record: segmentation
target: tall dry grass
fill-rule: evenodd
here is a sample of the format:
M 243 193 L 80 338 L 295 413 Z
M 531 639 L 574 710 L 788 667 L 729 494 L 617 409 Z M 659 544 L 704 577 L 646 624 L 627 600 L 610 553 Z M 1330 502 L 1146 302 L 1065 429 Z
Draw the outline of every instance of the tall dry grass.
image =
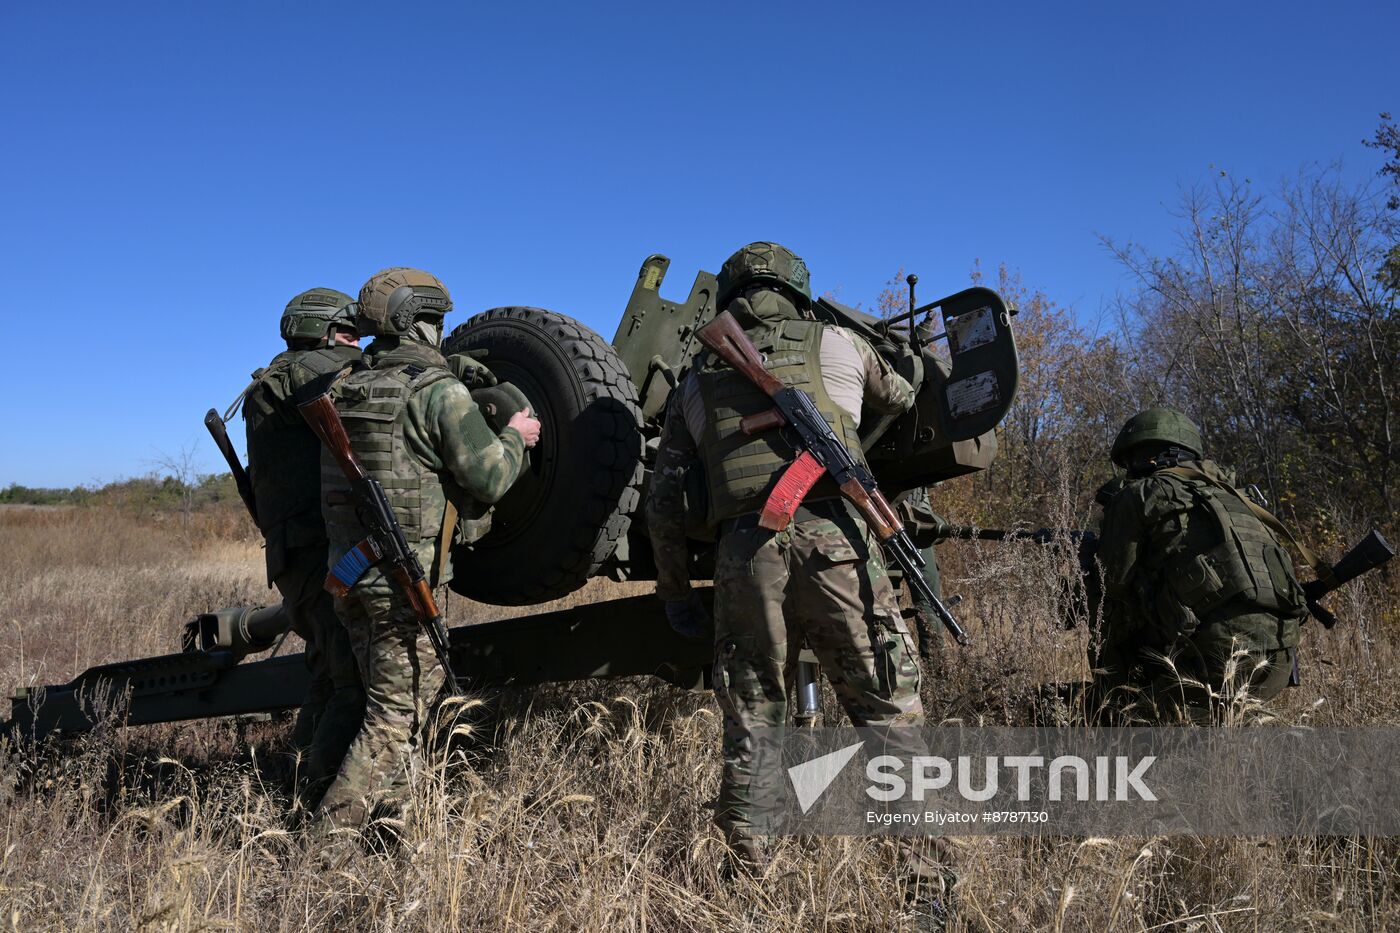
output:
M 718 781 L 719 720 L 712 700 L 640 680 L 491 695 L 450 711 L 473 735 L 422 761 L 400 851 L 385 857 L 351 844 L 310 845 L 285 829 L 286 723 L 201 722 L 97 733 L 41 756 L 23 782 L 16 757 L 2 764 L 0 922 L 16 929 L 203 929 L 546 930 L 913 929 L 921 921 L 905 909 L 892 850 L 880 840 L 808 839 L 785 842 L 765 879 L 724 882 L 719 875 L 720 841 L 705 807 Z M 960 849 L 960 924 L 976 930 L 1233 930 L 1380 929 L 1399 925 L 1396 846 L 1390 839 L 1169 839 L 970 839 Z M 0 510 L 0 685 L 63 681 L 94 663 L 174 650 L 181 621 L 200 609 L 266 599 L 257 544 L 238 521 L 199 515 L 190 531 L 111 510 Z M 1022 724 L 1034 718 L 1038 684 L 1084 677 L 1085 628 L 1067 632 L 1056 625 L 1062 554 L 1028 545 L 954 542 L 942 547 L 946 590 L 966 597 L 960 612 L 977 642 L 966 650 L 947 649 L 925 691 L 932 716 L 969 723 Z M 1347 624 L 1330 633 L 1308 626 L 1303 685 L 1270 706 L 1285 721 L 1353 725 L 1397 722 L 1395 599 L 1373 579 L 1334 600 Z M 509 614 L 453 598 L 448 609 L 458 623 Z M 575 601 L 645 591 L 596 581 Z

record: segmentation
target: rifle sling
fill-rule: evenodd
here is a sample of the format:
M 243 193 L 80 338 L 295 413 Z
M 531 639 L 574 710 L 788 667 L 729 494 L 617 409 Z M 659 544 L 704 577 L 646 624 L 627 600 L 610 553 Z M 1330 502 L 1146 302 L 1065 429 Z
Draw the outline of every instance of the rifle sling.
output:
M 243 403 L 248 395 L 262 380 L 262 376 L 258 374 L 238 395 L 222 414 L 221 419 L 223 423 L 227 424 Z

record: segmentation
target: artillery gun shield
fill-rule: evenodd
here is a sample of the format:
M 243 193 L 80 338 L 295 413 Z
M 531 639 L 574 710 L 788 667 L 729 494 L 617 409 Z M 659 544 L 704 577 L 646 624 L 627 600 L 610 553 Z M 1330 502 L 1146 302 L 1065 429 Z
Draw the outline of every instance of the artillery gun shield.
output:
M 936 394 L 941 434 L 950 441 L 966 441 L 993 430 L 1009 409 L 1015 395 L 1019 379 L 1018 358 L 1010 324 L 1011 312 L 995 291 L 982 287 L 973 287 L 954 294 L 937 303 L 943 319 L 953 369 Z
M 614 346 L 636 382 L 642 417 L 647 421 L 659 420 L 674 382 L 701 348 L 694 333 L 715 315 L 716 276 L 702 269 L 696 276 L 687 301 L 679 304 L 662 299 L 659 290 L 671 262 L 665 255 L 653 254 L 644 261 L 613 341 Z
M 917 315 L 939 310 L 948 346 L 948 354 L 935 353 L 929 337 L 927 322 L 914 327 L 914 340 L 921 348 L 925 378 L 916 388 L 915 410 L 901 418 L 867 455 L 882 484 L 894 490 L 927 485 L 988 468 L 997 454 L 996 429 L 1013 402 L 1019 381 L 1019 362 L 1010 320 L 1013 313 L 994 290 L 975 286 L 919 308 L 907 315 L 906 327 L 896 326 L 900 319 L 883 323 L 883 332 L 891 342 L 910 340 L 908 327 Z

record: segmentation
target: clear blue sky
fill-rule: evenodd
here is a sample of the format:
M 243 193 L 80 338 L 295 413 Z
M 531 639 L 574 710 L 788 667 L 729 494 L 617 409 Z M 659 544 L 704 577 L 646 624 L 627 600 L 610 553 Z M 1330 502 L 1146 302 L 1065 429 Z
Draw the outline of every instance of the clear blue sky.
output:
M 1095 238 L 1098 233 L 1168 248 L 1176 191 L 1220 166 L 1269 184 L 1311 162 L 1343 158 L 1358 178 L 1380 162 L 1360 145 L 1384 109 L 1400 110 L 1400 3 L 898 4 L 209 3 L 5 3 L 0 14 L 0 179 L 0 316 L 10 350 L 0 371 L 0 484 L 65 485 L 143 473 L 159 454 L 194 444 L 203 470 L 220 463 L 199 422 L 208 406 L 223 407 L 279 348 L 276 318 L 292 293 L 321 284 L 351 292 L 383 265 L 419 265 L 442 276 L 458 306 L 449 324 L 497 304 L 536 304 L 576 316 L 610 338 L 643 256 L 661 250 L 674 259 L 667 292 L 685 294 L 692 275 L 753 238 L 784 241 L 808 259 L 816 289 L 867 302 L 901 265 L 920 274 L 924 296 L 961 287 L 974 260 L 1007 263 L 1087 321 L 1127 282 Z

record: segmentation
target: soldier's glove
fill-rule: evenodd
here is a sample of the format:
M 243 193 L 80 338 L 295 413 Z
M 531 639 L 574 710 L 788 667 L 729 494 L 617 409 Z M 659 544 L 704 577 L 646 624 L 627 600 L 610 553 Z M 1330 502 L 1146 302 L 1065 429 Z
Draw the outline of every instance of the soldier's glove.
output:
M 483 349 L 450 355 L 447 359 L 448 367 L 453 373 L 469 390 L 494 386 L 498 384 L 497 376 L 480 360 L 487 354 Z
M 687 638 L 696 639 L 707 637 L 711 629 L 711 617 L 702 602 L 699 593 L 692 591 L 688 599 L 680 600 L 669 600 L 664 603 L 668 622 L 674 631 Z

